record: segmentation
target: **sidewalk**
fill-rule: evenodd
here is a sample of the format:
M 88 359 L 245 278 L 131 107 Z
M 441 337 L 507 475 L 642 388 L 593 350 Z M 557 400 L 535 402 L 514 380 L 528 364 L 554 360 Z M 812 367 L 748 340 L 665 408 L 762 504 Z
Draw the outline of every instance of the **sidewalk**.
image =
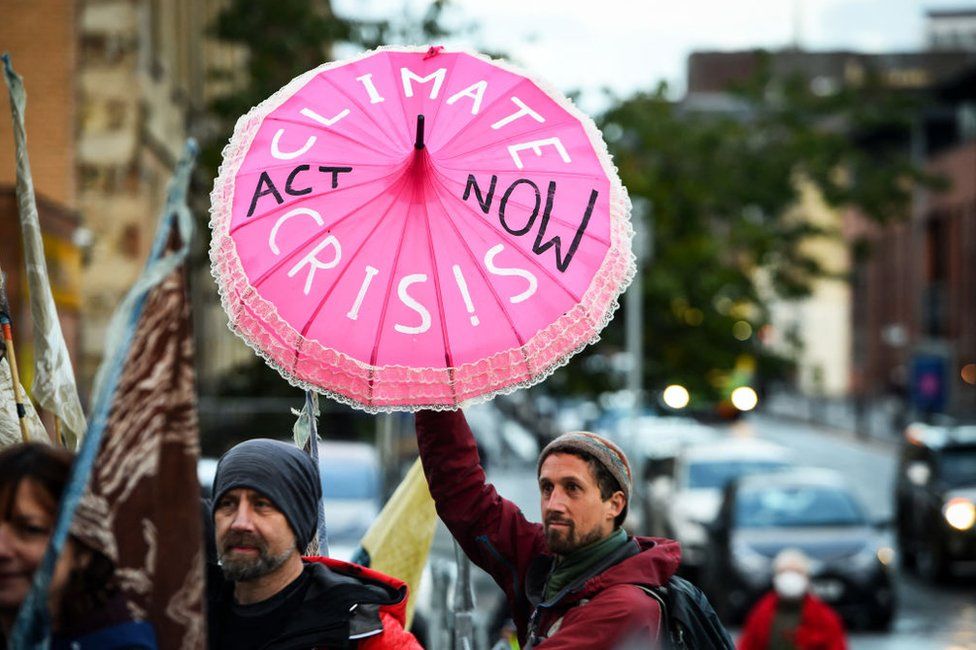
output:
M 891 447 L 899 445 L 903 430 L 897 423 L 898 405 L 892 400 L 879 400 L 866 405 L 859 427 L 857 410 L 853 400 L 838 398 L 813 398 L 797 394 L 779 393 L 767 397 L 763 405 L 763 410 L 767 415 L 815 426 L 831 434 L 845 437 L 867 443 L 873 443 Z

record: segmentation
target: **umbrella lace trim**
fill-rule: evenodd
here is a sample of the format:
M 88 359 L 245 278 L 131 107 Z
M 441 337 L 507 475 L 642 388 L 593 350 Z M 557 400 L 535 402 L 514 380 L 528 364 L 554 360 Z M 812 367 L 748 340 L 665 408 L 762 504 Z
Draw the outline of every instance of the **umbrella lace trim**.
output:
M 611 184 L 610 211 L 610 246 L 603 262 L 579 303 L 531 337 L 523 346 L 503 351 L 474 363 L 448 368 L 396 366 L 372 366 L 303 336 L 281 317 L 274 305 L 262 298 L 250 285 L 229 233 L 235 176 L 264 117 L 315 76 L 330 68 L 349 64 L 350 60 L 327 63 L 300 75 L 238 120 L 233 136 L 223 152 L 223 161 L 211 195 L 211 266 L 223 307 L 229 317 L 228 327 L 290 383 L 302 389 L 317 391 L 335 400 L 371 412 L 414 411 L 422 409 L 451 410 L 540 383 L 589 344 L 595 343 L 619 306 L 618 298 L 632 280 L 637 268 L 631 246 L 633 230 L 630 220 L 631 203 L 601 134 L 592 119 L 549 84 L 516 67 L 475 52 L 457 50 L 528 78 L 581 122 Z M 384 47 L 361 54 L 355 61 L 385 50 L 426 52 L 427 46 L 414 48 Z M 301 377 L 328 377 L 328 390 Z

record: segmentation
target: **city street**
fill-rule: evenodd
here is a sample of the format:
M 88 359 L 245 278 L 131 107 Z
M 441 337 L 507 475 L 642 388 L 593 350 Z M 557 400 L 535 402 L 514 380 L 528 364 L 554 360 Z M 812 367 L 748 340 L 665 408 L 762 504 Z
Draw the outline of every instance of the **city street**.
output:
M 799 463 L 836 469 L 844 475 L 869 509 L 873 519 L 886 520 L 892 517 L 891 488 L 895 470 L 896 445 L 876 440 L 862 441 L 844 432 L 756 414 L 727 427 L 729 436 L 754 436 L 783 444 L 794 451 Z M 897 580 L 899 608 L 891 633 L 851 632 L 849 647 L 853 650 L 976 650 L 976 589 L 972 573 L 948 585 L 932 586 L 911 574 L 899 573 Z M 534 467 L 510 464 L 490 468 L 489 477 L 503 495 L 519 504 L 530 520 L 539 521 L 539 508 L 534 477 Z M 481 571 L 475 571 L 475 580 L 479 617 L 490 617 L 500 595 Z M 450 539 L 441 525 L 433 556 L 453 559 Z
M 835 469 L 843 474 L 878 519 L 889 519 L 892 515 L 892 489 L 896 459 L 896 445 L 873 440 L 863 443 L 847 433 L 764 416 L 754 416 L 729 427 L 730 435 L 755 435 L 790 447 L 804 463 Z M 950 585 L 932 586 L 911 574 L 901 573 L 898 578 L 899 611 L 891 634 L 851 633 L 851 650 L 912 649 L 934 649 L 959 650 L 976 648 L 976 585 L 971 571 L 965 578 L 958 578 Z

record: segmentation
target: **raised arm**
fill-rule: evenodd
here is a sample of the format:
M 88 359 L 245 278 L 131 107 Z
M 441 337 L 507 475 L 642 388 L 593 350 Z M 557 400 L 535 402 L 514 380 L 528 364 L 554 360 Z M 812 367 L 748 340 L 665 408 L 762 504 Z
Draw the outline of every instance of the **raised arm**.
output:
M 522 584 L 531 559 L 545 551 L 545 543 L 541 525 L 528 522 L 516 505 L 500 496 L 492 485 L 487 483 L 472 433 L 461 411 L 421 411 L 416 414 L 416 430 L 422 463 L 438 513 L 466 554 L 472 561 L 491 575 L 512 601 L 523 593 Z

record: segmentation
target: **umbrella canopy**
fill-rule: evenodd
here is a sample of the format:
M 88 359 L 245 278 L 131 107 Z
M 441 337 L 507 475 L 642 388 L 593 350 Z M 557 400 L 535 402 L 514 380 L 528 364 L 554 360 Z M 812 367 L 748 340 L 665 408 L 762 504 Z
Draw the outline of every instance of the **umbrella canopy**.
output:
M 538 382 L 597 337 L 617 306 L 617 298 L 634 273 L 628 200 L 595 124 L 556 91 L 505 64 L 474 53 L 433 48 L 384 48 L 348 61 L 325 64 L 298 77 L 238 121 L 212 194 L 212 267 L 231 327 L 290 382 L 370 411 L 448 408 Z

